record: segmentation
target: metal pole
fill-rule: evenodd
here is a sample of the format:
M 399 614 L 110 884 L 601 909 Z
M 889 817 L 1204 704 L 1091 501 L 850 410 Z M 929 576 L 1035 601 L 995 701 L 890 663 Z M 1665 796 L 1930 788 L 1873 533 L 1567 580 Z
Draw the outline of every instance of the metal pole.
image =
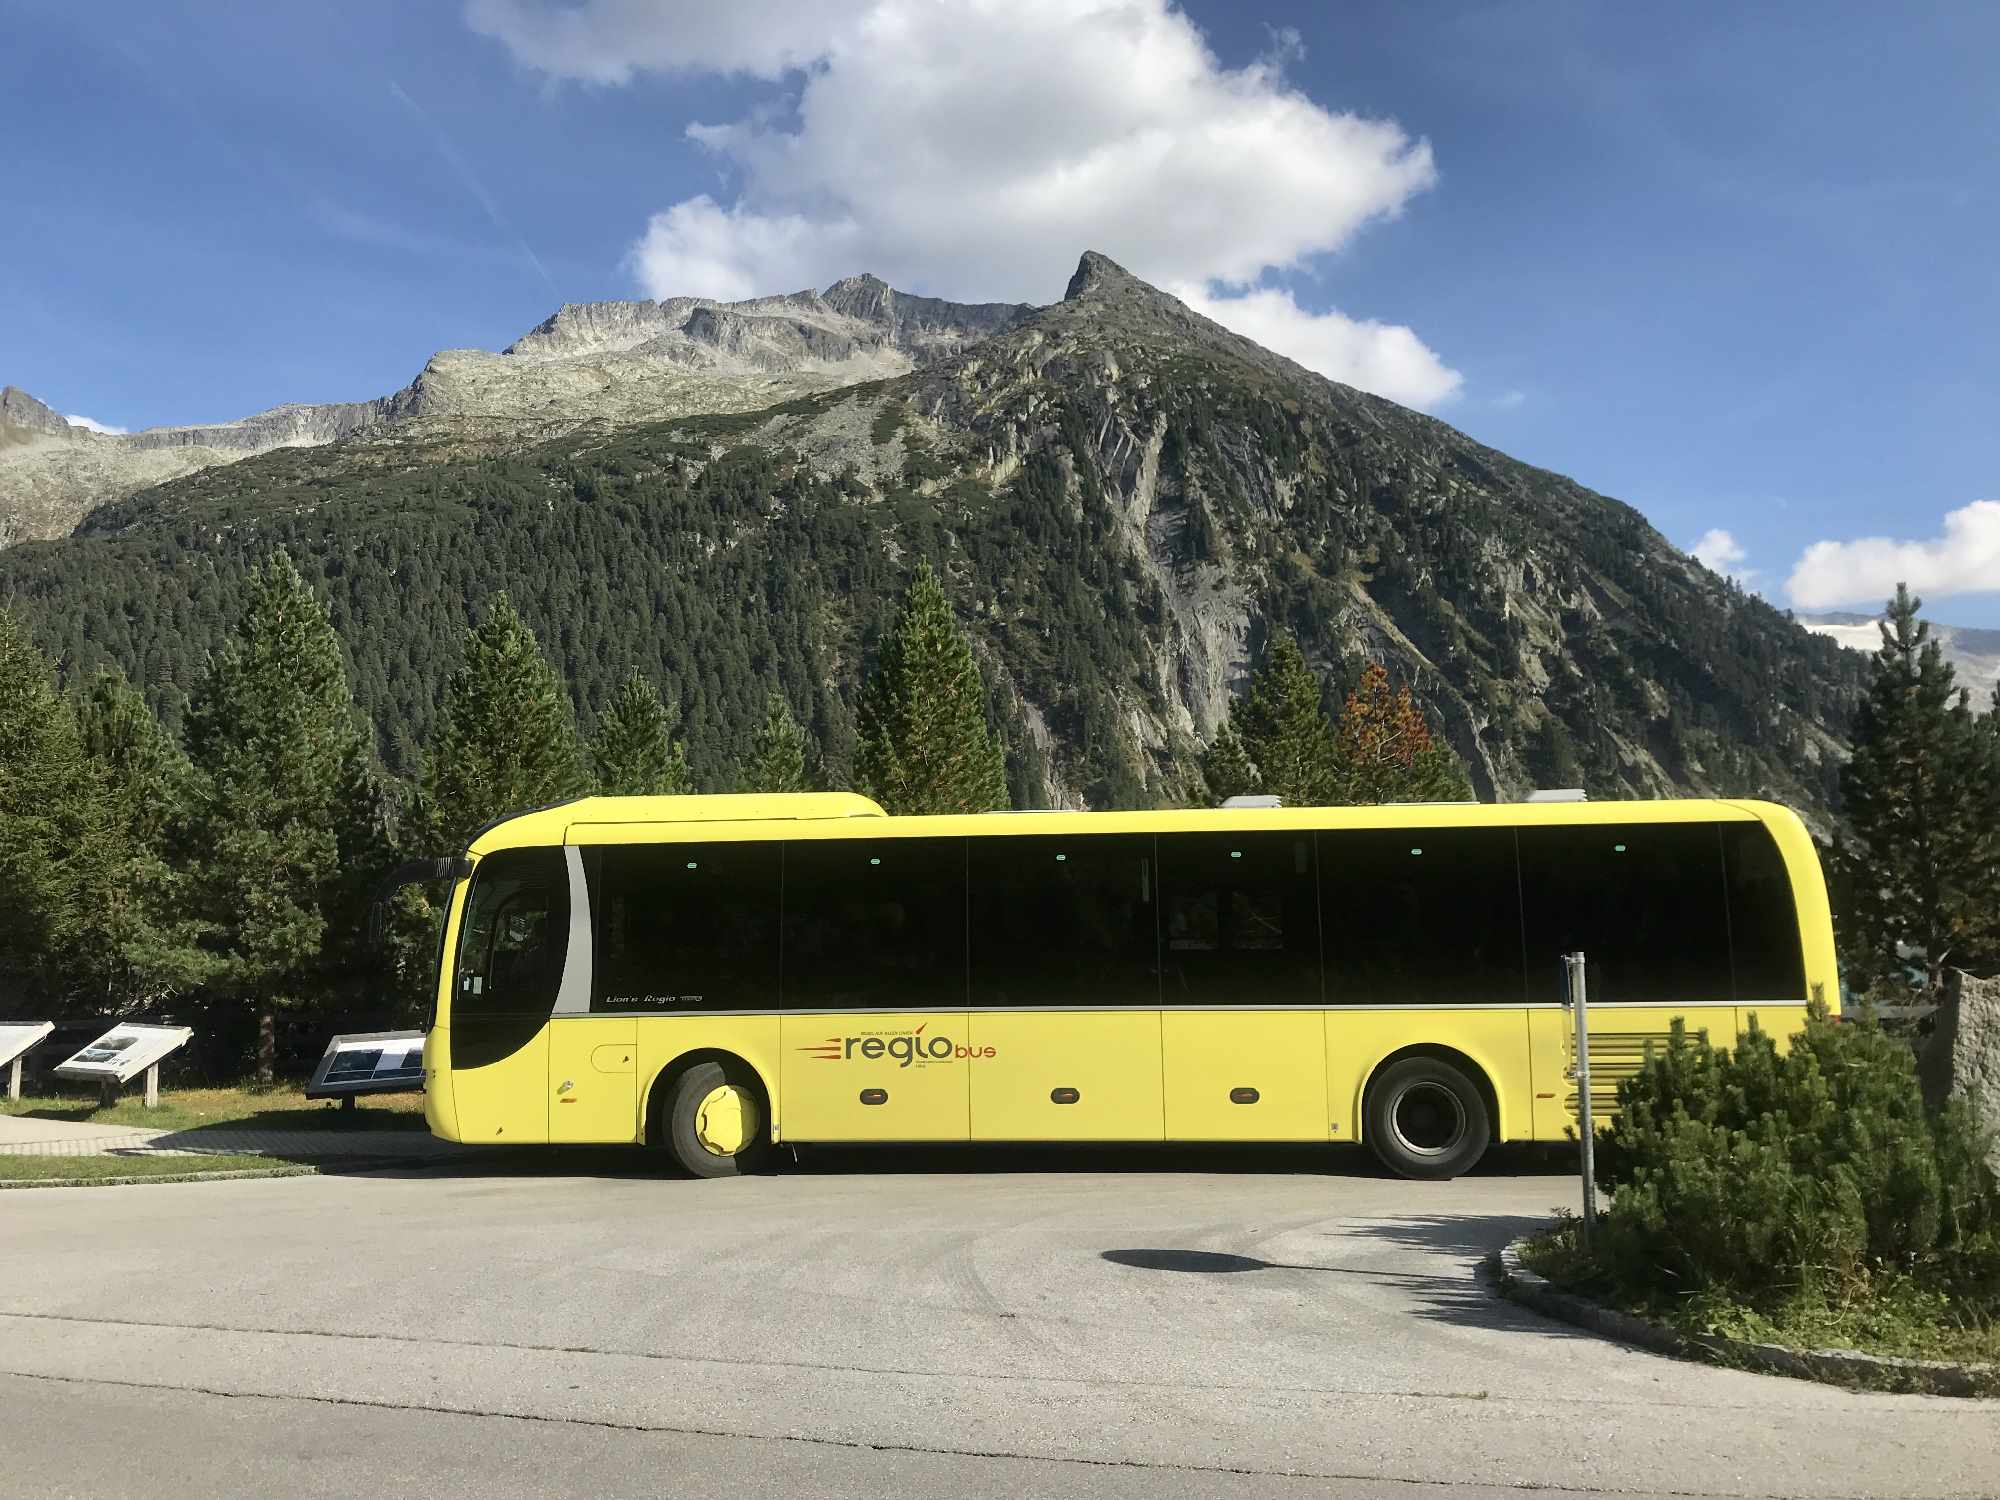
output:
M 1575 1061 L 1573 1070 L 1577 1086 L 1582 1186 L 1582 1211 L 1581 1229 L 1583 1249 L 1590 1250 L 1596 1216 L 1596 1191 L 1594 1171 L 1594 1129 L 1590 1087 L 1588 1013 L 1585 954 L 1579 951 L 1565 956 L 1569 998 L 1575 1017 Z
M 144 1108 L 153 1109 L 158 1107 L 159 1097 L 158 1091 L 159 1071 L 158 1063 L 154 1063 L 146 1069 L 144 1077 L 145 1087 Z
M 11 1062 L 9 1074 L 8 1099 L 16 1101 L 22 1099 L 23 1058 L 17 1055 Z

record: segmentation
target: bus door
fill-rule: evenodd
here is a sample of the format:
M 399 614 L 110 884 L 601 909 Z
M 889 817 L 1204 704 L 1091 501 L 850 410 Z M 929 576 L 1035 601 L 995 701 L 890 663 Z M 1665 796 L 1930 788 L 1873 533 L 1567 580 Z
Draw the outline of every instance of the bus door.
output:
M 965 840 L 957 839 L 842 838 L 792 841 L 785 846 L 781 1053 L 781 1132 L 794 1141 L 938 1141 L 967 1139 L 970 1054 L 966 1008 Z
M 970 841 L 970 1133 L 977 1140 L 1160 1140 L 1164 1133 L 1154 839 L 1149 835 L 987 837 Z
M 539 1143 L 549 1140 L 547 1090 L 549 1018 L 558 1001 L 570 946 L 570 896 L 567 864 L 560 848 L 496 851 L 478 862 L 461 928 L 448 1025 L 453 1095 L 461 1140 L 471 1143 Z
M 1328 1140 L 1330 1132 L 1316 863 L 1312 835 L 1304 832 L 1163 833 L 1157 841 L 1161 882 L 1162 1024 L 1165 1134 L 1175 1140 Z

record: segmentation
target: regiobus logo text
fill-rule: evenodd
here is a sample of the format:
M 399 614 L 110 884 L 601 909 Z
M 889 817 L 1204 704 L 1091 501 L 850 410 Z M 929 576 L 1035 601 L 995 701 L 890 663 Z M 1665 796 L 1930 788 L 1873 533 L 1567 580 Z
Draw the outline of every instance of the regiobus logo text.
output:
M 924 1035 L 928 1023 L 909 1032 L 868 1032 L 857 1035 L 830 1037 L 821 1042 L 798 1048 L 800 1052 L 823 1060 L 842 1061 L 858 1057 L 871 1060 L 887 1058 L 895 1061 L 899 1068 L 964 1059 L 996 1057 L 995 1047 L 959 1044 L 943 1034 Z

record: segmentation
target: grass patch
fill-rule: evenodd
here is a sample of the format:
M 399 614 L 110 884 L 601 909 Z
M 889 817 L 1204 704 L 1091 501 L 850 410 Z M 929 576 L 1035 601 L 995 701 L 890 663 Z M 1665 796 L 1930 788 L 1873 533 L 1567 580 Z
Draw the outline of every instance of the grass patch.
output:
M 0 1099 L 0 1113 L 24 1118 L 169 1130 L 192 1130 L 208 1127 L 283 1130 L 425 1129 L 422 1094 L 390 1094 L 358 1099 L 353 1110 L 344 1112 L 337 1101 L 307 1099 L 297 1086 L 206 1088 L 161 1091 L 159 1107 L 148 1110 L 136 1086 L 107 1107 L 100 1104 L 96 1092 L 29 1096 L 17 1101 Z
M 2000 1324 L 1991 1315 L 1894 1273 L 1879 1273 L 1846 1299 L 1805 1291 L 1775 1297 L 1755 1307 L 1712 1289 L 1680 1297 L 1665 1289 L 1625 1287 L 1581 1250 L 1579 1222 L 1568 1216 L 1556 1228 L 1529 1237 L 1521 1247 L 1521 1263 L 1560 1288 L 1666 1325 L 1683 1334 L 1721 1337 L 1809 1351 L 1846 1350 L 1881 1356 L 1971 1364 L 2000 1364 Z
M 113 1155 L 79 1157 L 0 1154 L 0 1182 L 103 1181 L 127 1178 L 187 1178 L 201 1174 L 230 1171 L 285 1171 L 288 1176 L 311 1171 L 263 1156 L 236 1154 L 207 1156 Z

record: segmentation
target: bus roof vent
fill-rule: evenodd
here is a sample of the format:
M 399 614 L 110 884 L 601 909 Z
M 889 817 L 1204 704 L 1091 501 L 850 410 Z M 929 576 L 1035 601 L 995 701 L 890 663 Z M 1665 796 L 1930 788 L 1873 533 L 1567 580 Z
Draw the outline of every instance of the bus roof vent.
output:
M 1556 803 L 1583 802 L 1588 800 L 1585 788 L 1573 787 L 1569 788 L 1539 789 L 1532 790 L 1527 793 L 1524 800 L 1528 803 Z
M 1275 794 L 1258 794 L 1256 795 L 1235 795 L 1227 797 L 1220 803 L 1220 807 L 1226 810 L 1241 809 L 1280 809 L 1283 805 L 1283 798 Z

